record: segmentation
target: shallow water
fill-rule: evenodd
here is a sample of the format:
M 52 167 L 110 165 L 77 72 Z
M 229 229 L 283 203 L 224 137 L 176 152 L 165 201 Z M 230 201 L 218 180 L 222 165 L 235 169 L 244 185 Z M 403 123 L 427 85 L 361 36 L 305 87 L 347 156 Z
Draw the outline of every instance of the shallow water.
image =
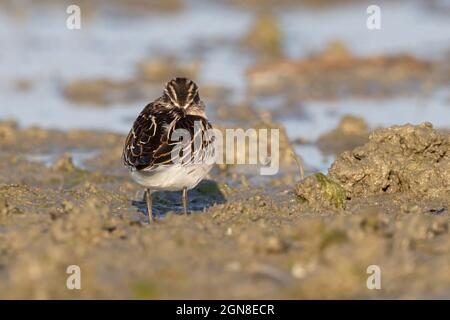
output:
M 143 58 L 174 53 L 181 61 L 200 57 L 204 61 L 199 81 L 233 88 L 233 98 L 238 101 L 243 98 L 245 90 L 245 69 L 253 62 L 249 54 L 238 48 L 237 43 L 251 24 L 254 11 L 204 1 L 190 3 L 186 9 L 176 13 L 143 15 L 130 18 L 101 14 L 85 21 L 81 31 L 70 31 L 65 28 L 65 8 L 54 7 L 50 10 L 34 10 L 25 21 L 0 13 L 0 41 L 8 44 L 0 54 L 0 119 L 14 118 L 23 126 L 35 125 L 44 127 L 64 129 L 75 128 L 100 129 L 126 133 L 135 116 L 146 102 L 114 105 L 106 109 L 75 105 L 62 97 L 61 90 L 64 82 L 75 79 L 101 77 L 125 79 L 134 73 L 134 65 Z M 447 13 L 428 10 L 423 2 L 405 2 L 396 3 L 382 2 L 382 31 L 368 31 L 365 25 L 367 4 L 355 4 L 320 9 L 302 8 L 279 10 L 277 14 L 286 37 L 285 52 L 289 57 L 298 58 L 322 49 L 329 40 L 340 39 L 355 53 L 363 55 L 396 52 L 407 52 L 426 57 L 439 57 L 450 45 L 450 20 Z M 361 100 L 351 99 L 328 102 L 311 101 L 304 104 L 304 115 L 279 119 L 286 125 L 290 138 L 302 137 L 312 141 L 325 132 L 336 126 L 341 116 L 347 114 L 363 116 L 372 127 L 429 121 L 437 127 L 450 127 L 449 90 L 423 95 L 383 100 Z M 296 147 L 307 164 L 322 170 L 331 161 L 322 157 L 314 145 Z M 32 88 L 25 92 L 14 89 L 14 80 L 26 79 L 32 81 Z
M 408 123 L 417 124 L 428 121 L 438 128 L 447 128 L 450 124 L 450 104 L 447 97 L 450 95 L 450 89 L 435 92 L 429 96 L 403 97 L 376 100 L 364 99 L 345 99 L 331 102 L 313 101 L 309 102 L 304 106 L 307 116 L 302 119 L 285 119 L 284 123 L 288 131 L 293 138 L 298 137 L 306 138 L 309 140 L 315 140 L 325 131 L 337 126 L 342 116 L 349 114 L 362 117 L 365 119 L 370 127 L 384 127 Z
M 29 154 L 25 155 L 26 159 L 32 162 L 37 162 L 45 164 L 48 167 L 52 166 L 57 160 L 65 154 L 70 154 L 73 164 L 77 167 L 83 169 L 87 169 L 87 167 L 84 163 L 85 161 L 93 158 L 98 155 L 98 151 L 94 150 L 83 150 L 73 149 L 75 150 L 70 150 L 66 152 L 58 152 L 56 151 L 51 153 L 33 154 Z

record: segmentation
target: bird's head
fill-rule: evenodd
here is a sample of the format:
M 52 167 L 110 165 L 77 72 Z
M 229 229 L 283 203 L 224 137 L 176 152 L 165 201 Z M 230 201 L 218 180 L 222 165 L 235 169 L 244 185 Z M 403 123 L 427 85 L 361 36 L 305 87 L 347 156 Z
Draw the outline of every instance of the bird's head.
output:
M 175 108 L 180 110 L 184 115 L 199 115 L 204 116 L 204 106 L 199 96 L 198 87 L 195 82 L 189 79 L 177 77 L 169 81 L 166 85 L 164 89 L 164 97 L 168 103 Z

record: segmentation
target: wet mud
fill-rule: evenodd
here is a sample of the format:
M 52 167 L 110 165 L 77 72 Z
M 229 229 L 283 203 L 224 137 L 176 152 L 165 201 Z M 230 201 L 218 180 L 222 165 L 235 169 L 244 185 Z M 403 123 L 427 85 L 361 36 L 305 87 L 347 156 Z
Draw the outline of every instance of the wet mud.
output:
M 358 55 L 351 50 L 360 37 L 350 43 L 332 40 L 323 51 L 314 52 L 303 32 L 291 39 L 285 13 L 294 7 L 326 7 L 354 1 L 235 0 L 211 12 L 210 20 L 227 21 L 220 14 L 232 9 L 253 14 L 246 30 L 230 29 L 227 36 L 200 32 L 194 28 L 188 45 L 174 46 L 174 55 L 150 34 L 156 30 L 171 45 L 182 39 L 163 25 L 150 25 L 138 31 L 146 35 L 135 40 L 148 46 L 148 55 L 127 64 L 127 77 L 115 77 L 101 69 L 83 77 L 79 74 L 45 82 L 46 75 L 3 79 L 23 97 L 34 93 L 62 97 L 60 109 L 44 109 L 46 114 L 71 108 L 114 107 L 104 110 L 106 123 L 113 108 L 135 108 L 137 104 L 160 96 L 162 84 L 174 76 L 187 76 L 199 81 L 202 98 L 208 102 L 208 116 L 221 132 L 228 128 L 280 129 L 280 171 L 274 176 L 260 176 L 261 161 L 258 166 L 234 165 L 216 165 L 204 181 L 188 193 L 188 215 L 182 214 L 181 192 L 158 192 L 153 195 L 154 222 L 149 223 L 143 189 L 132 181 L 121 162 L 121 156 L 125 135 L 115 132 L 112 125 L 105 130 L 57 129 L 18 125 L 23 122 L 0 120 L 0 298 L 45 299 L 111 298 L 116 299 L 253 299 L 448 298 L 450 285 L 450 244 L 449 223 L 450 187 L 450 130 L 434 129 L 430 123 L 374 128 L 368 118 L 345 115 L 334 130 L 320 122 L 338 110 L 326 110 L 315 123 L 308 102 L 337 101 L 342 98 L 376 99 L 380 106 L 389 98 L 418 96 L 422 100 L 437 89 L 448 88 L 450 77 L 448 59 L 429 59 L 417 54 L 422 48 L 395 54 L 404 47 L 389 46 L 383 55 L 368 54 Z M 99 1 L 80 1 L 87 28 L 95 29 L 95 15 L 132 18 L 123 25 L 132 23 L 136 14 L 151 21 L 145 14 L 157 12 L 169 16 L 185 9 L 186 1 Z M 312 171 L 320 164 L 310 163 L 303 178 L 302 155 L 313 157 L 314 151 L 337 157 L 326 172 Z M 26 0 L 21 6 L 6 0 L 0 4 L 17 21 L 29 21 L 35 8 Z M 378 265 L 382 272 L 382 290 L 367 289 L 368 266 Z M 68 267 L 73 265 L 81 268 L 81 290 L 67 290 Z M 305 130 L 289 135 L 286 117 L 312 129 L 317 124 L 319 134 L 303 137 Z M 105 54 L 89 47 L 79 51 L 81 60 Z M 311 154 L 294 153 L 298 145 L 309 145 Z M 188 24 L 202 16 L 188 14 L 179 18 Z M 107 34 L 100 47 L 124 50 L 109 43 Z M 240 75 L 248 67 L 247 78 L 233 89 Z M 57 54 L 46 59 L 50 70 L 58 70 L 50 61 L 61 54 L 57 49 Z M 236 153 L 236 158 L 248 158 L 248 147 Z M 17 104 L 7 96 L 5 105 L 17 108 L 26 104 Z M 85 42 L 97 42 L 103 33 L 94 33 Z M 288 54 L 287 47 L 296 47 L 306 54 Z M 26 50 L 19 46 L 4 57 L 13 56 Z M 319 37 L 318 45 L 325 41 L 324 35 L 312 33 L 307 38 Z M 422 35 L 407 41 L 428 44 Z M 119 121 L 128 123 L 135 114 L 131 112 Z M 50 7 L 62 4 L 50 0 L 44 2 Z M 437 16 L 423 20 L 426 26 Z M 293 24 L 290 29 L 301 29 L 302 25 Z M 50 92 L 41 92 L 42 86 L 51 88 Z M 439 47 L 436 38 L 429 47 Z M 347 99 L 337 106 L 345 109 Z M 308 15 L 324 19 L 309 10 Z M 268 139 L 258 132 L 257 139 Z
M 253 95 L 258 96 L 263 95 L 287 94 L 293 98 L 303 100 L 330 100 L 348 97 L 383 98 L 420 92 L 428 92 L 430 87 L 434 88 L 444 86 L 449 83 L 448 63 L 422 60 L 411 55 L 374 56 L 364 57 L 354 56 L 340 41 L 330 42 L 325 50 L 300 61 L 282 59 L 276 62 L 258 64 L 250 68 L 247 73 L 250 89 Z
M 74 80 L 65 84 L 61 94 L 74 104 L 104 107 L 116 103 L 125 103 L 149 100 L 160 93 L 161 82 L 165 82 L 178 74 L 182 74 L 187 77 L 194 78 L 199 71 L 200 66 L 200 62 L 180 63 L 173 57 L 166 56 L 164 57 L 145 60 L 138 63 L 135 68 L 135 72 L 130 79 L 120 80 L 116 80 L 107 78 Z
M 214 169 L 206 180 L 189 193 L 189 215 L 181 215 L 181 194 L 162 192 L 154 195 L 155 222 L 149 224 L 141 188 L 133 183 L 119 161 L 124 136 L 87 131 L 63 132 L 38 129 L 22 129 L 11 123 L 2 123 L 0 133 L 1 156 L 0 169 L 0 286 L 3 298 L 309 298 L 441 297 L 447 293 L 450 277 L 446 269 L 449 261 L 450 241 L 448 230 L 448 201 L 446 171 L 448 138 L 427 125 L 395 127 L 374 132 L 367 144 L 339 156 L 327 175 L 315 174 L 298 183 L 298 171 L 285 171 L 291 182 L 284 177 L 272 177 L 270 183 L 262 184 L 238 168 Z M 366 289 L 367 266 L 379 264 L 383 271 L 383 291 Z M 82 290 L 67 290 L 66 285 L 68 265 L 79 265 L 82 271 Z M 99 152 L 77 165 L 72 150 L 82 142 Z M 52 163 L 40 163 L 19 155 L 25 152 L 39 154 L 56 150 L 60 153 Z
M 369 135 L 371 131 L 364 118 L 348 115 L 342 117 L 337 127 L 321 135 L 316 142 L 318 146 L 323 154 L 332 154 L 337 155 L 345 151 L 353 149 L 364 144 L 368 141 Z

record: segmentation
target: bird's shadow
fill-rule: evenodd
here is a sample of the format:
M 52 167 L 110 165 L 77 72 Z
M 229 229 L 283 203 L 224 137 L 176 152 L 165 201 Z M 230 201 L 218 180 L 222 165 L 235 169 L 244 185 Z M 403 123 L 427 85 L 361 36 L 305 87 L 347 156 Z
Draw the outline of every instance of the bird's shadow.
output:
M 202 211 L 216 204 L 220 204 L 226 201 L 216 182 L 212 180 L 204 180 L 199 183 L 199 185 L 193 189 L 188 191 L 188 201 L 187 208 L 188 212 Z M 164 217 L 169 212 L 173 212 L 181 214 L 183 213 L 182 200 L 182 191 L 158 191 L 152 193 L 152 208 L 154 217 Z M 138 211 L 148 216 L 145 192 L 142 200 L 132 200 L 132 205 L 136 207 Z

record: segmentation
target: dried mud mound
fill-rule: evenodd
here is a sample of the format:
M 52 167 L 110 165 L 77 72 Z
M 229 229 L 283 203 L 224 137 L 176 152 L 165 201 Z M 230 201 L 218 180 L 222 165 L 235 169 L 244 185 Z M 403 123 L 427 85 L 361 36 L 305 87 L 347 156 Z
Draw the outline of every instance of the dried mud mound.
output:
M 329 176 L 343 187 L 351 198 L 382 193 L 409 192 L 420 195 L 432 195 L 437 192 L 450 190 L 450 141 L 448 136 L 441 134 L 432 128 L 431 124 L 427 123 L 418 126 L 409 125 L 399 126 L 379 130 L 370 136 L 368 143 L 351 151 L 342 153 L 329 169 Z
M 366 122 L 363 118 L 350 115 L 346 115 L 341 118 L 340 122 L 336 128 L 326 133 L 321 135 L 317 141 L 318 146 L 323 154 L 333 154 L 338 155 L 345 151 L 350 150 L 363 145 L 368 141 L 370 130 Z
M 410 125 L 396 126 L 375 131 L 365 145 L 343 153 L 338 157 L 331 167 L 327 176 L 319 174 L 308 177 L 297 185 L 296 192 L 300 199 L 309 203 L 312 207 L 329 208 L 345 208 L 345 201 L 354 198 L 380 195 L 390 193 L 406 193 L 421 197 L 433 197 L 443 195 L 450 190 L 450 137 L 433 129 L 431 124 L 425 123 L 418 126 Z

